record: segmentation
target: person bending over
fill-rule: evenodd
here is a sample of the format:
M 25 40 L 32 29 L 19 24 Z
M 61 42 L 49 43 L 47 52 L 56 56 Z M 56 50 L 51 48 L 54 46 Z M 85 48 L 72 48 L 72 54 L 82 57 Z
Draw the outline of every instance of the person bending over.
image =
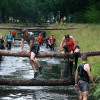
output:
M 77 67 L 78 58 L 80 50 L 80 49 L 75 40 L 72 35 L 71 37 L 69 34 L 66 34 L 62 39 L 60 46 L 61 52 L 63 54 L 67 53 L 65 52 L 70 52 L 71 54 L 74 53 L 75 59 L 75 69 L 74 67 L 75 71 Z M 72 77 L 73 60 L 73 58 L 69 58 L 69 69 L 70 75 L 67 77 L 70 78 Z M 65 46 L 64 44 L 65 42 Z

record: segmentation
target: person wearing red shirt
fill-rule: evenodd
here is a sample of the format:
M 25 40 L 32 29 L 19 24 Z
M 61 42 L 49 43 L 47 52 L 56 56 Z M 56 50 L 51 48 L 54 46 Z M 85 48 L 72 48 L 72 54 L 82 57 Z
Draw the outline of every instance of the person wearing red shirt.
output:
M 73 37 L 74 36 L 69 36 L 69 34 L 68 34 L 64 36 L 62 40 L 60 46 L 62 55 L 63 54 L 67 53 L 65 52 L 70 52 L 72 55 L 74 52 L 75 60 L 75 71 L 77 67 L 78 58 L 80 50 L 80 49 L 75 40 Z M 73 62 L 73 58 L 69 58 L 69 65 L 70 73 L 69 78 L 73 77 L 72 76 L 72 72 Z M 65 44 L 63 47 L 64 42 Z M 63 52 L 63 50 L 64 50 L 64 51 Z
M 38 37 L 39 46 L 40 45 L 41 45 L 43 41 L 43 37 L 42 39 L 41 32 Z
M 51 50 L 54 50 L 55 41 L 55 37 L 54 39 L 52 34 L 50 39 L 49 37 L 49 46 Z

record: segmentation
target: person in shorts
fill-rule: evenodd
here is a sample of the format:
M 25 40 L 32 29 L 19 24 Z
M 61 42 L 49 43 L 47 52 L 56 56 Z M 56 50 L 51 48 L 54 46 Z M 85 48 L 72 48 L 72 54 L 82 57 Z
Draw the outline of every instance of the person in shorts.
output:
M 80 97 L 79 95 L 79 100 L 87 100 L 88 96 L 89 86 L 88 87 L 89 81 L 90 79 L 91 81 L 94 89 L 95 85 L 92 75 L 91 76 L 91 71 L 90 66 L 91 65 L 87 64 L 87 58 L 86 54 L 83 54 L 81 58 L 82 58 L 82 62 L 76 70 L 75 79 L 75 88 L 77 91 L 79 87 L 79 91 Z M 80 77 L 79 82 L 77 82 L 78 78 L 78 74 Z
M 78 57 L 80 52 L 80 49 L 75 40 L 74 37 L 68 34 L 66 34 L 62 39 L 60 46 L 61 52 L 63 54 L 67 53 L 65 52 L 71 52 L 69 53 L 74 54 L 75 58 L 75 64 L 74 68 L 76 71 L 78 61 Z M 69 78 L 73 77 L 72 76 L 73 60 L 73 58 L 69 58 L 69 73 L 70 73 L 68 77 Z M 64 44 L 65 42 L 65 46 Z
M 39 74 L 36 69 L 35 64 L 38 66 L 40 74 L 42 74 L 42 65 L 41 67 L 39 63 L 35 58 L 35 57 L 39 50 L 39 44 L 35 43 L 34 36 L 35 35 L 31 32 L 27 32 L 29 31 L 25 28 L 22 29 L 22 33 L 21 46 L 21 52 L 23 52 L 24 39 L 25 40 L 28 42 L 29 46 L 29 50 L 26 51 L 27 54 L 31 53 L 30 54 L 30 62 L 34 71 L 34 78 L 37 78 Z

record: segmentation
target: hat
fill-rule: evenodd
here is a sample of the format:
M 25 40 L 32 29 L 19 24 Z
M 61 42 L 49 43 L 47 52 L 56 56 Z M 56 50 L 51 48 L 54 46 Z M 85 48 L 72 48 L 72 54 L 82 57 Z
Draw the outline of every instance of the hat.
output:
M 66 39 L 69 38 L 69 34 L 66 34 L 65 37 Z

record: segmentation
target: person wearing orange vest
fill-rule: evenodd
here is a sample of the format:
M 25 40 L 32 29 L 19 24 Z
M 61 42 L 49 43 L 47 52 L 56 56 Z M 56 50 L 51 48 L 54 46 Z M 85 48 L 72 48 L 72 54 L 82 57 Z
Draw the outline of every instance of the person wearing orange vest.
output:
M 16 33 L 14 29 L 12 33 L 12 34 L 14 38 L 16 37 Z
M 40 45 L 41 45 L 43 41 L 43 37 L 42 39 L 41 32 L 38 37 L 39 46 Z
M 75 71 L 77 67 L 78 58 L 80 50 L 80 49 L 75 40 L 73 37 L 74 36 L 69 36 L 69 34 L 66 34 L 63 38 L 60 45 L 62 55 L 63 54 L 67 53 L 65 52 L 70 52 L 72 55 L 74 52 L 75 60 Z M 70 74 L 68 78 L 71 78 L 72 76 L 72 72 L 73 62 L 73 58 L 69 58 L 69 66 Z M 65 44 L 63 47 L 64 42 Z M 64 51 L 63 52 L 63 50 L 64 50 Z

